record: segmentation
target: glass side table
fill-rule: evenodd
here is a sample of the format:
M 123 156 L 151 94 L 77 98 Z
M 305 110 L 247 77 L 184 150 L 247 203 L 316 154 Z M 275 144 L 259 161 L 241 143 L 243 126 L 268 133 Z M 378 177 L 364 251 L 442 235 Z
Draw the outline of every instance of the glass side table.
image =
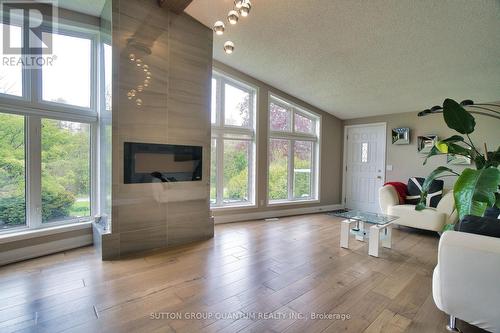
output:
M 368 239 L 368 254 L 375 257 L 379 257 L 380 242 L 384 248 L 392 248 L 391 238 L 393 222 L 400 217 L 398 217 L 379 213 L 374 213 L 357 210 L 348 210 L 350 211 L 332 212 L 328 215 L 345 218 L 341 223 L 340 247 L 345 248 L 349 248 L 349 240 L 351 232 L 359 242 Z M 365 224 L 372 225 L 365 229 Z

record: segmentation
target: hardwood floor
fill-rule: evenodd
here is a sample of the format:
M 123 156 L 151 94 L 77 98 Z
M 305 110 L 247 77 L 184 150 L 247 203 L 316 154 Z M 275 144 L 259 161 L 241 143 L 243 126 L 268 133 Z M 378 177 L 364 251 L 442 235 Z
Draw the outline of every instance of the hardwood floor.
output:
M 431 292 L 432 271 L 436 263 L 438 236 L 409 229 L 393 229 L 393 250 L 382 249 L 380 259 L 368 256 L 366 243 L 352 241 L 353 248 L 349 250 L 339 248 L 340 220 L 323 214 L 287 217 L 275 222 L 260 221 L 217 225 L 215 239 L 119 261 L 103 262 L 98 259 L 92 246 L 6 266 L 0 269 L 0 332 L 187 332 L 437 332 L 445 332 L 446 316 L 435 307 Z M 460 321 L 459 326 L 465 333 L 480 331 Z

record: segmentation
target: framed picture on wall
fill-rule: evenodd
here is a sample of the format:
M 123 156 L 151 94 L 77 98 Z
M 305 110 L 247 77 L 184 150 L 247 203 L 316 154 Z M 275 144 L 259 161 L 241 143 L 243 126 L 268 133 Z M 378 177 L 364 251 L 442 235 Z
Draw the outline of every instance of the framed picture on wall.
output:
M 392 144 L 399 145 L 408 145 L 410 142 L 410 129 L 408 128 L 393 128 L 392 131 Z
M 418 136 L 417 141 L 417 148 L 419 153 L 424 154 L 428 154 L 432 148 L 438 140 L 438 136 L 436 135 L 426 135 L 424 136 Z

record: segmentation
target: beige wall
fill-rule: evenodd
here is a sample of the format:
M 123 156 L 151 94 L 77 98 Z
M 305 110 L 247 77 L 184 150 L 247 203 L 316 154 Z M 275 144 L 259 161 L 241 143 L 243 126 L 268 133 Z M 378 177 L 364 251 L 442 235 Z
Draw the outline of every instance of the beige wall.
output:
M 458 133 L 448 128 L 445 123 L 441 114 L 422 117 L 418 117 L 417 112 L 403 113 L 355 119 L 343 121 L 345 125 L 362 124 L 368 123 L 383 122 L 387 123 L 387 165 L 393 165 L 393 171 L 386 171 L 386 181 L 400 181 L 407 182 L 408 178 L 416 176 L 425 177 L 434 169 L 440 165 L 446 165 L 446 155 L 432 157 L 424 167 L 423 165 L 424 155 L 417 152 L 417 136 L 431 134 L 435 134 L 442 139 Z M 475 115 L 476 121 L 476 130 L 471 136 L 472 140 L 477 146 L 482 147 L 484 142 L 488 143 L 489 150 L 495 150 L 500 144 L 500 121 L 496 120 L 492 118 L 479 115 Z M 409 127 L 411 135 L 410 145 L 392 145 L 391 138 L 391 129 L 398 127 Z M 443 179 L 445 180 L 445 187 L 450 188 L 456 179 L 455 177 L 448 177 Z M 466 166 L 451 166 L 447 166 L 456 170 L 463 170 Z
M 212 211 L 215 217 L 227 215 L 240 214 L 312 207 L 340 204 L 341 190 L 342 138 L 343 132 L 342 121 L 332 115 L 310 105 L 271 86 L 217 61 L 214 61 L 214 69 L 230 76 L 248 83 L 258 88 L 257 105 L 258 118 L 257 159 L 257 196 L 256 201 L 257 207 L 253 208 L 221 209 Z M 275 94 L 320 115 L 322 120 L 321 133 L 321 149 L 320 186 L 320 202 L 307 203 L 279 206 L 267 206 L 267 139 L 268 119 L 267 114 L 269 93 Z

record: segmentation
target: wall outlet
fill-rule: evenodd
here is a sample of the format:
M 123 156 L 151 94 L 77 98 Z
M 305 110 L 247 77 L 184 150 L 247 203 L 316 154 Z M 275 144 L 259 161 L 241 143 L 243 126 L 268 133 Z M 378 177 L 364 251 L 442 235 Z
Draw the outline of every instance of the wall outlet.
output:
M 386 168 L 387 171 L 393 171 L 393 165 L 387 165 Z

